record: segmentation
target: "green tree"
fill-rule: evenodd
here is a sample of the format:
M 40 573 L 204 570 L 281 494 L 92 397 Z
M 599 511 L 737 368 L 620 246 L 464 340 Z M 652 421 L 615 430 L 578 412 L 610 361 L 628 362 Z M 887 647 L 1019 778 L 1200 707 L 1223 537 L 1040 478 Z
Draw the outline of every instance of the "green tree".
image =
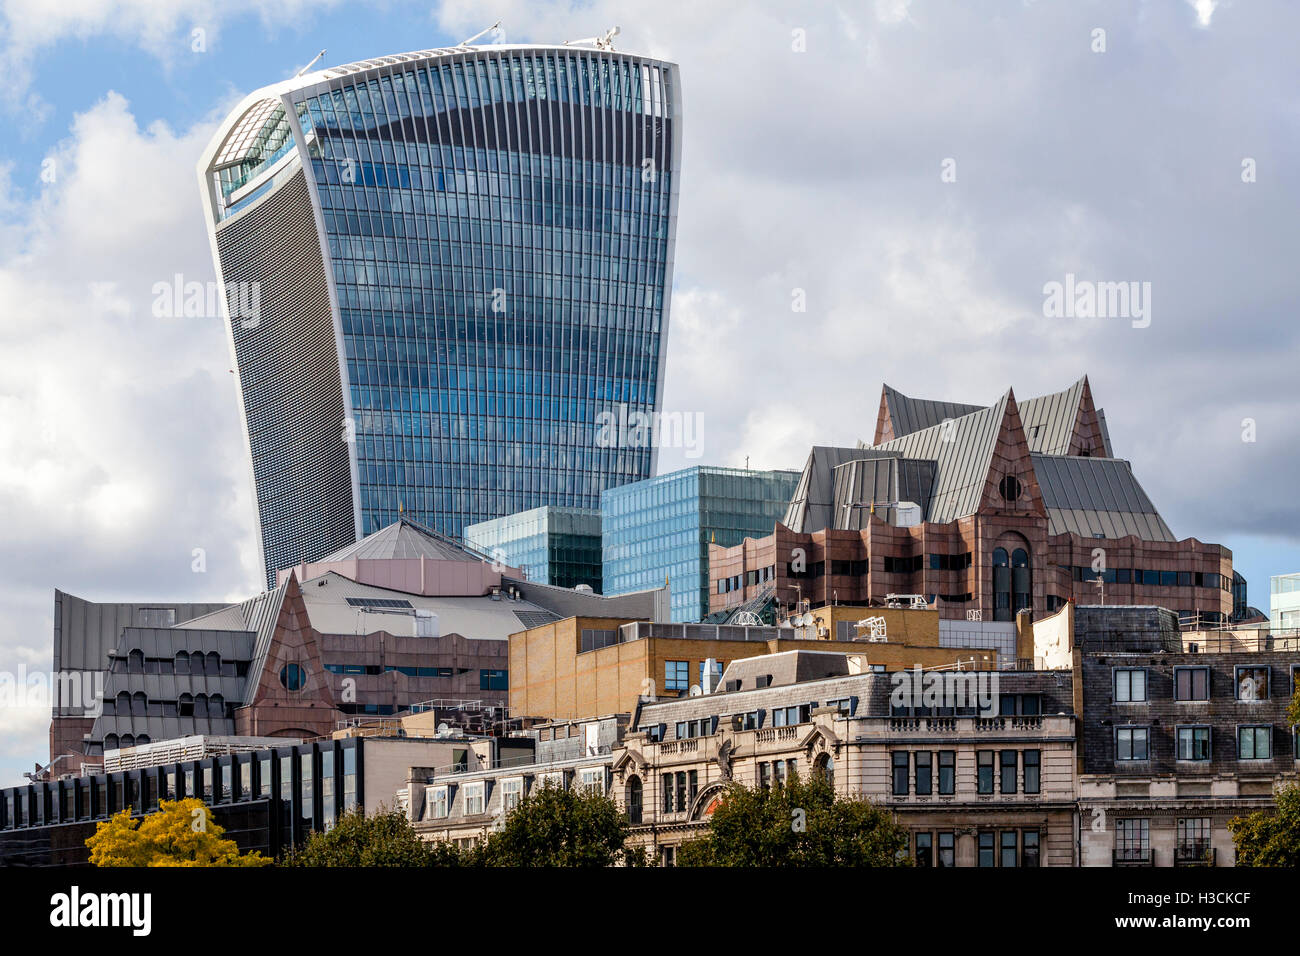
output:
M 184 867 L 252 867 L 269 865 L 272 861 L 256 852 L 241 854 L 233 840 L 223 839 L 224 829 L 213 820 L 211 812 L 201 800 L 190 798 L 178 801 L 160 801 L 159 810 L 140 819 L 133 819 L 128 808 L 97 824 L 95 833 L 84 842 L 91 851 L 90 862 L 99 867 L 173 866 Z
M 644 864 L 644 855 L 624 848 L 630 829 L 626 818 L 611 798 L 582 789 L 566 790 L 548 786 L 534 790 L 506 815 L 502 828 L 468 854 L 466 862 L 481 865 L 507 867 L 604 867 L 622 863 L 637 865 Z
M 343 815 L 335 826 L 327 832 L 313 832 L 302 846 L 286 854 L 283 860 L 284 865 L 303 867 L 415 867 L 457 865 L 461 860 L 455 848 L 446 844 L 432 844 L 421 839 L 404 813 L 399 810 L 388 811 L 369 816 L 359 809 Z
M 1247 816 L 1234 818 L 1227 824 L 1236 848 L 1236 863 L 1240 866 L 1279 867 L 1300 867 L 1300 785 L 1280 789 L 1276 795 L 1277 811 L 1258 811 Z
M 777 867 L 910 866 L 908 831 L 887 812 L 865 800 L 838 798 L 831 784 L 819 775 L 805 781 L 794 775 L 785 784 L 767 788 L 750 788 L 735 783 L 727 788 L 709 819 L 708 833 L 682 845 L 675 859 L 680 866 Z

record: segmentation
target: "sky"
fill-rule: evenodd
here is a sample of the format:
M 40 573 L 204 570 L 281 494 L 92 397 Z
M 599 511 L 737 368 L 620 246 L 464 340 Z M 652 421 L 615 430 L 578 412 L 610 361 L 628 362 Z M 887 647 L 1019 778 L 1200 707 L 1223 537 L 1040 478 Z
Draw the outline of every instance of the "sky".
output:
M 259 590 L 250 480 L 226 338 L 217 320 L 154 316 L 155 283 L 215 279 L 194 166 L 221 117 L 249 90 L 292 76 L 324 48 L 323 66 L 460 42 L 500 20 L 505 42 L 565 42 L 620 28 L 615 47 L 681 64 L 683 164 L 663 409 L 697 416 L 699 447 L 663 449 L 660 471 L 692 464 L 800 468 L 811 444 L 850 444 L 872 435 L 883 382 L 915 397 L 991 404 L 1009 387 L 1021 398 L 1063 389 L 1086 373 L 1113 440 L 1177 536 L 1225 544 L 1250 583 L 1251 603 L 1267 609 L 1269 575 L 1300 570 L 1300 427 L 1296 413 L 1296 259 L 1300 204 L 1298 6 L 1282 2 L 929 2 L 925 0 L 721 4 L 684 0 L 369 2 L 335 0 L 0 0 L 0 448 L 0 787 L 48 758 L 49 701 L 23 680 L 50 670 L 54 588 L 95 600 L 238 600 Z M 1045 289 L 1065 281 L 1138 283 L 1144 314 L 1104 317 L 1052 312 Z

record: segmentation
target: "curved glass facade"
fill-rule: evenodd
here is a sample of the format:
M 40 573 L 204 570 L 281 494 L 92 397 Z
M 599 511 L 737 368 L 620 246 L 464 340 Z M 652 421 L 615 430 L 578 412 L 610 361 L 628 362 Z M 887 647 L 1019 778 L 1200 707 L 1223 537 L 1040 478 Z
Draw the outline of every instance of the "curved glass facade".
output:
M 255 94 L 213 143 L 207 185 L 217 235 L 262 200 L 260 188 L 274 196 L 287 131 L 298 146 L 290 162 L 305 162 L 329 283 L 346 416 L 356 535 L 368 534 L 406 514 L 444 533 L 459 536 L 465 525 L 543 505 L 598 508 L 602 490 L 653 474 L 654 448 L 600 441 L 599 416 L 655 412 L 659 407 L 677 197 L 679 95 L 676 66 L 624 54 L 578 48 L 495 46 L 409 54 L 321 72 Z M 262 523 L 269 571 L 293 529 Z M 254 455 L 255 484 L 272 481 L 278 465 Z M 269 373 L 241 367 L 241 384 Z

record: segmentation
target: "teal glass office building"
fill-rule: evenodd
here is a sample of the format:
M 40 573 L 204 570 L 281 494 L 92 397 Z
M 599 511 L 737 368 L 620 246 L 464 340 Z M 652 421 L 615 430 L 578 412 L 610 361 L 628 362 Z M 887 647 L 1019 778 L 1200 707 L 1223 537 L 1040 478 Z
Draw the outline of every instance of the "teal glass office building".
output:
M 680 85 L 675 64 L 590 46 L 464 45 L 390 56 L 312 72 L 253 92 L 229 115 L 206 149 L 198 168 L 215 262 L 222 281 L 267 573 L 328 554 L 396 520 L 400 513 L 457 539 L 468 524 L 547 505 L 596 510 L 604 489 L 655 474 L 655 448 L 601 441 L 601 415 L 654 414 L 660 407 L 680 168 Z
M 794 471 L 759 471 L 707 466 L 696 466 L 604 491 L 601 501 L 603 594 L 613 595 L 659 587 L 668 579 L 672 622 L 696 622 L 709 612 L 709 543 L 731 547 L 747 538 L 771 535 L 774 523 L 784 515 L 801 474 Z
M 567 588 L 586 585 L 598 592 L 602 589 L 601 568 L 602 552 L 600 511 L 593 509 L 577 509 L 546 506 L 467 526 L 464 531 L 465 544 L 482 554 L 525 573 L 527 580 Z

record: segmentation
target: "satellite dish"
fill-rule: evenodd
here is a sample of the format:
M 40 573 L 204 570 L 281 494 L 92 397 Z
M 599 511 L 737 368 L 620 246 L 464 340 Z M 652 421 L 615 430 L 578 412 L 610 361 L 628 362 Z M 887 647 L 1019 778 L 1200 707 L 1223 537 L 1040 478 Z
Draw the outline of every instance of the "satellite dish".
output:
M 436 732 L 438 736 L 445 736 L 449 735 L 451 728 L 446 722 L 443 722 L 438 724 Z
M 695 697 L 702 696 L 702 688 L 698 685 L 691 685 L 689 689 L 689 697 Z

